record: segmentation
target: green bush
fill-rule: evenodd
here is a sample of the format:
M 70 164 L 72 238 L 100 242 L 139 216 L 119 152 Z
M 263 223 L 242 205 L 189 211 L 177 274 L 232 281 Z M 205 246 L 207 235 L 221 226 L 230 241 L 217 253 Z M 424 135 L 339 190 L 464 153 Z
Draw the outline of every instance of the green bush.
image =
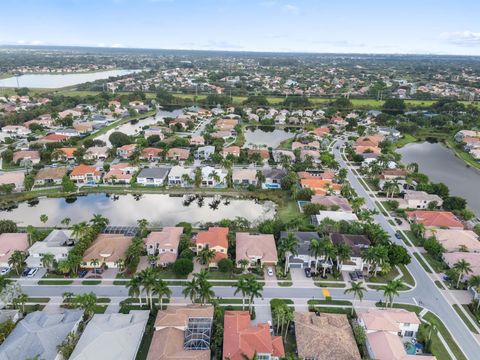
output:
M 192 272 L 193 270 L 194 264 L 193 266 L 193 261 L 189 259 L 182 258 L 177 260 L 176 260 L 173 266 L 173 270 L 176 275 L 179 276 L 185 276 Z
M 220 271 L 224 273 L 228 273 L 232 271 L 233 269 L 233 262 L 231 259 L 225 258 L 223 259 L 221 259 L 218 263 L 218 267 Z

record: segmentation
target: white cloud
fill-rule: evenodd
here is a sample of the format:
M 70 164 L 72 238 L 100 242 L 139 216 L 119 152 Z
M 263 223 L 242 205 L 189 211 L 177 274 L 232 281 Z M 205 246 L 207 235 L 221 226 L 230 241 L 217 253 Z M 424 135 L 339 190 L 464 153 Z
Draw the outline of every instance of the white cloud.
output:
M 440 36 L 442 39 L 450 43 L 461 46 L 480 46 L 480 32 L 462 31 L 463 32 L 458 32 L 442 33 Z
M 282 7 L 283 11 L 284 11 L 291 14 L 295 14 L 295 15 L 299 13 L 299 8 L 296 6 L 291 4 L 287 4 Z

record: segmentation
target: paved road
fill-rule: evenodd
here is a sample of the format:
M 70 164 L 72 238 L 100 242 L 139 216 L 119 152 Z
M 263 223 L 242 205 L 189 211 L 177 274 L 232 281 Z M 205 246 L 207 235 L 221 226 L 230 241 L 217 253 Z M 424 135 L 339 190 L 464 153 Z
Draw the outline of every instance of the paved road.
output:
M 408 269 L 415 279 L 417 286 L 412 290 L 401 295 L 416 299 L 422 302 L 425 307 L 437 314 L 442 320 L 468 359 L 480 359 L 480 344 L 474 336 L 468 329 L 461 319 L 446 299 L 444 295 L 431 278 L 425 271 L 416 258 L 412 255 L 412 262 L 408 265 Z M 334 155 L 340 166 L 348 170 L 348 180 L 358 195 L 366 199 L 366 206 L 370 209 L 375 209 L 375 205 L 373 200 L 365 190 L 351 170 L 343 160 L 341 156 L 340 150 L 345 141 L 337 141 L 336 145 L 339 146 L 333 148 Z M 393 240 L 397 243 L 403 245 L 403 241 L 396 239 L 394 229 L 385 216 L 380 213 L 374 216 L 375 222 L 381 225 L 390 235 Z M 407 247 L 407 251 L 411 252 L 411 249 Z

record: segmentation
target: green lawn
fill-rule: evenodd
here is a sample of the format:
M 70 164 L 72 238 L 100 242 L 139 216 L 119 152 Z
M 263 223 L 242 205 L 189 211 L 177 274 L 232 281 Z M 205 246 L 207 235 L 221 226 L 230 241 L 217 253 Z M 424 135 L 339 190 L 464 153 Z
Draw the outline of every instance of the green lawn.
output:
M 393 306 L 393 308 L 398 308 L 403 309 L 413 312 L 415 312 L 418 316 L 422 310 L 422 308 L 418 306 L 410 304 L 406 304 L 394 303 Z M 382 303 L 376 303 L 376 307 L 384 307 L 384 304 Z
M 320 305 L 324 304 L 333 305 L 352 305 L 352 302 L 347 300 L 334 300 L 316 299 L 311 299 L 313 300 L 308 300 L 308 304 L 311 305 Z
M 448 268 L 444 262 L 435 258 L 431 255 L 428 253 L 424 253 L 423 255 L 424 257 L 433 269 L 434 271 L 438 273 L 446 271 Z
M 415 246 L 422 246 L 420 239 L 419 239 L 414 235 L 412 231 L 408 230 L 409 231 L 404 231 L 405 233 L 411 241 Z
M 337 283 L 327 282 L 315 281 L 314 283 L 317 287 L 326 288 L 344 288 L 347 286 L 343 283 Z
M 387 283 L 387 282 L 392 280 L 399 275 L 399 273 L 396 267 L 392 267 L 392 269 L 389 273 L 385 274 L 377 273 L 377 276 L 368 277 L 366 282 L 381 283 Z
M 406 266 L 401 264 L 402 265 L 398 265 L 403 274 L 403 276 L 401 279 L 404 283 L 409 284 L 407 285 L 415 286 L 415 280 L 411 274 Z
M 445 290 L 445 288 L 442 283 L 438 280 L 436 280 L 434 281 L 438 288 L 439 288 L 443 290 Z
M 474 319 L 470 319 L 470 317 L 465 315 L 460 309 L 460 308 L 457 304 L 453 304 L 452 306 L 465 324 L 469 329 L 469 330 L 475 334 L 478 334 L 478 332 L 472 324 L 473 320 Z M 469 312 L 468 309 L 467 312 Z
M 101 284 L 101 280 L 83 280 L 82 283 L 82 285 L 96 285 Z
M 415 258 L 417 259 L 420 264 L 424 269 L 427 273 L 431 273 L 431 271 L 427 265 L 424 261 L 420 256 L 418 253 L 414 253 Z
M 38 285 L 69 285 L 73 283 L 73 280 L 39 280 L 38 283 Z
M 458 360 L 467 360 L 463 353 L 459 347 L 456 343 L 448 330 L 440 319 L 435 315 L 429 312 L 422 318 L 425 320 L 435 325 L 438 331 L 440 332 L 457 359 Z M 441 346 L 432 342 L 432 349 L 433 355 L 437 356 L 437 359 L 444 359 L 443 353 L 447 351 L 442 351 L 443 345 Z M 440 341 L 437 342 L 441 345 Z
M 410 143 L 415 142 L 418 140 L 417 138 L 412 135 L 408 134 L 403 134 L 403 136 L 398 140 L 393 143 L 394 147 L 396 148 L 400 148 Z
M 50 300 L 50 298 L 46 297 L 29 297 L 27 300 L 27 302 L 32 303 L 48 303 Z
M 156 317 L 156 311 L 154 311 L 150 313 L 150 314 L 141 343 L 140 344 L 139 349 L 136 356 L 136 360 L 145 360 L 147 357 L 149 349 L 155 329 L 154 330 L 154 325 Z

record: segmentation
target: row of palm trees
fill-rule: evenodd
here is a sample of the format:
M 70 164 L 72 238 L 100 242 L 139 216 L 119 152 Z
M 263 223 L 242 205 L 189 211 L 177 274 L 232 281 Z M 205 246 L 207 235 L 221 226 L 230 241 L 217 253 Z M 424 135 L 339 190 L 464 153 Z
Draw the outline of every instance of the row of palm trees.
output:
M 159 301 L 160 309 L 163 307 L 163 298 L 169 299 L 172 293 L 172 292 L 167 283 L 163 280 L 158 278 L 158 272 L 153 268 L 147 268 L 136 274 L 128 283 L 127 286 L 129 296 L 136 297 L 142 306 L 142 294 L 145 294 L 145 302 L 152 310 L 153 306 L 153 296 L 156 295 Z

